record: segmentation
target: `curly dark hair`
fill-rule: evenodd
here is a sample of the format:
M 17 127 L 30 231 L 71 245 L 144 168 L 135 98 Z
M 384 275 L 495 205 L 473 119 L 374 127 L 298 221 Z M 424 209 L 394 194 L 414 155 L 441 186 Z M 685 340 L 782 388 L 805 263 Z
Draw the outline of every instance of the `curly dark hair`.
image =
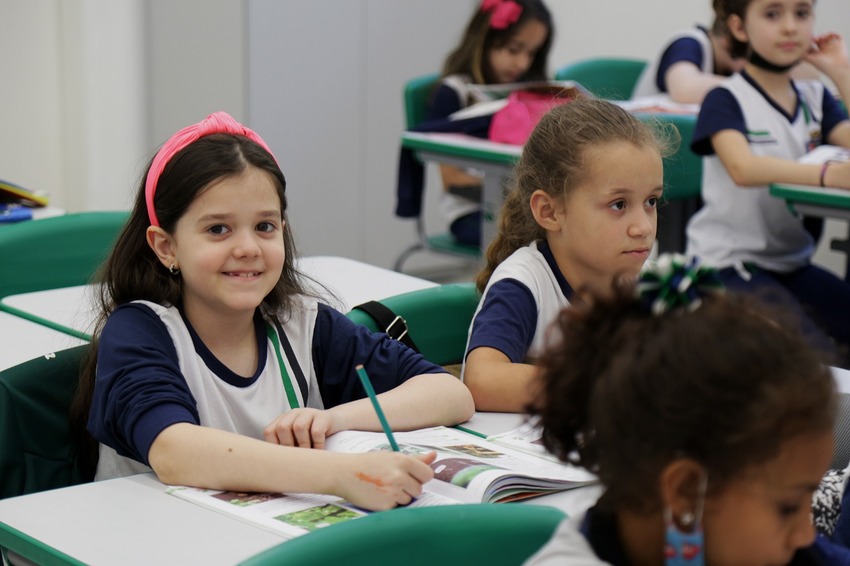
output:
M 598 299 L 563 310 L 550 332 L 553 344 L 541 358 L 541 390 L 530 411 L 542 419 L 545 445 L 562 459 L 578 464 L 598 474 L 607 491 L 600 504 L 609 509 L 626 508 L 642 512 L 654 511 L 659 503 L 658 478 L 665 465 L 678 458 L 689 457 L 703 464 L 711 480 L 710 491 L 719 490 L 744 468 L 766 462 L 778 454 L 784 442 L 797 435 L 831 430 L 836 408 L 835 385 L 822 356 L 785 325 L 777 312 L 753 303 L 753 299 L 729 294 L 705 297 L 700 307 L 690 312 L 680 310 L 652 316 L 634 297 L 633 284 L 620 283 L 613 298 Z

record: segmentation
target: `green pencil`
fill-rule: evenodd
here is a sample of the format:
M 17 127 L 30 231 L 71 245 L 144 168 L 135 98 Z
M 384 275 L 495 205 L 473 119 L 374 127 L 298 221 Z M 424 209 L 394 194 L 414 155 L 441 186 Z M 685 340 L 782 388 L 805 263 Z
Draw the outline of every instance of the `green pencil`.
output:
M 393 451 L 400 452 L 399 447 L 395 440 L 390 427 L 377 399 L 376 395 L 366 371 L 361 363 L 355 369 L 366 392 L 370 399 L 378 417 L 382 427 L 388 439 Z

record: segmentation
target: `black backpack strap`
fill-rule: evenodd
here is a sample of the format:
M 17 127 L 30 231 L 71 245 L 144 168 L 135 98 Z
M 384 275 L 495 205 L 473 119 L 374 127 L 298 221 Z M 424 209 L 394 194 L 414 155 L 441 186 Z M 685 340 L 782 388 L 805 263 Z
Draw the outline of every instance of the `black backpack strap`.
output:
M 379 331 L 384 332 L 391 338 L 401 342 L 415 351 L 420 352 L 409 333 L 409 329 L 406 320 L 381 303 L 376 301 L 368 301 L 352 308 L 363 311 L 371 317 L 377 324 Z

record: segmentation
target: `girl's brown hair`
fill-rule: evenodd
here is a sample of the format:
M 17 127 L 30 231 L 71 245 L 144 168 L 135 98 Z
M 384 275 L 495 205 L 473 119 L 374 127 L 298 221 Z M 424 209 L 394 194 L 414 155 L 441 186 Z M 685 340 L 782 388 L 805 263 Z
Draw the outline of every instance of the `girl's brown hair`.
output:
M 738 40 L 729 32 L 728 23 L 729 16 L 736 15 L 744 22 L 745 17 L 745 13 L 752 0 L 713 0 L 713 7 L 715 14 L 715 28 L 721 22 L 726 35 L 729 39 L 729 47 L 730 55 L 734 58 L 742 58 L 748 56 L 749 52 L 749 44 Z
M 584 181 L 587 171 L 583 157 L 586 149 L 620 141 L 628 142 L 638 147 L 656 147 L 662 156 L 668 155 L 679 141 L 678 131 L 673 128 L 652 127 L 640 121 L 631 113 L 612 103 L 587 97 L 582 97 L 556 107 L 543 116 L 524 145 L 521 157 L 515 168 L 513 184 L 500 210 L 498 233 L 487 249 L 485 266 L 477 278 L 477 287 L 482 293 L 497 266 L 518 249 L 545 237 L 545 232 L 534 219 L 529 204 L 532 193 L 539 189 L 557 199 L 562 199 Z
M 693 458 L 706 468 L 710 491 L 716 493 L 747 467 L 770 461 L 788 439 L 800 434 L 831 431 L 836 403 L 833 379 L 822 357 L 787 325 L 776 324 L 778 313 L 753 304 L 753 299 L 729 294 L 708 296 L 697 309 L 653 315 L 634 298 L 633 288 L 620 287 L 615 297 L 577 305 L 563 311 L 551 331 L 560 337 L 541 358 L 541 391 L 531 411 L 541 416 L 546 446 L 564 460 L 570 460 L 597 473 L 607 491 L 601 503 L 609 509 L 626 508 L 640 512 L 656 511 L 660 496 L 658 479 L 665 465 L 680 457 Z

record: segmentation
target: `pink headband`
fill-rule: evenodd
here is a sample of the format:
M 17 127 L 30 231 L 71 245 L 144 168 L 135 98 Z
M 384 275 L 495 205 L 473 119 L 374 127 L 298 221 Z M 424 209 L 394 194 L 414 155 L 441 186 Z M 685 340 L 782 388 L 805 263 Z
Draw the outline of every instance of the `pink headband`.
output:
M 145 188 L 145 197 L 149 219 L 151 226 L 159 226 L 154 207 L 154 198 L 159 178 L 168 162 L 181 150 L 203 137 L 218 133 L 239 135 L 245 137 L 261 146 L 276 160 L 270 149 L 259 135 L 235 120 L 225 112 L 220 111 L 210 115 L 199 123 L 185 127 L 176 133 L 164 143 L 155 156 L 146 177 Z
M 513 0 L 483 0 L 481 6 L 482 12 L 492 12 L 490 18 L 490 27 L 494 29 L 505 29 L 514 23 L 518 21 L 522 13 L 522 7 Z

